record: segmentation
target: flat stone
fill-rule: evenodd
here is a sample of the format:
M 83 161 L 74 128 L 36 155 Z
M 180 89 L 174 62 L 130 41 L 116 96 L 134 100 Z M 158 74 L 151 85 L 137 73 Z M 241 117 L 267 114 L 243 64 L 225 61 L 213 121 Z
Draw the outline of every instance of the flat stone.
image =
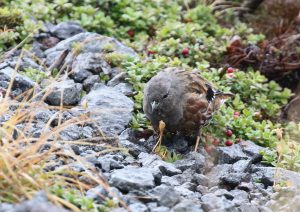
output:
M 246 140 L 248 141 L 242 141 L 237 145 L 240 145 L 244 153 L 245 153 L 252 158 L 253 162 L 257 162 L 261 161 L 262 157 L 263 156 L 259 153 L 265 149 L 265 148 L 262 147 L 255 144 L 254 142 L 250 141 Z
M 252 160 L 240 160 L 236 162 L 235 162 L 232 167 L 232 171 L 238 173 L 243 173 L 248 172 L 251 166 L 252 162 Z
M 194 201 L 190 200 L 184 200 L 182 201 L 172 208 L 171 212 L 203 212 L 203 210 L 201 206 L 201 203 L 199 202 Z
M 121 93 L 112 88 L 108 87 L 102 84 L 101 86 L 91 91 L 88 95 L 84 96 L 81 102 L 81 106 L 87 104 L 87 108 L 86 111 L 90 113 L 90 117 L 92 118 L 94 122 L 102 131 L 106 136 L 115 136 L 121 133 L 129 123 L 131 121 L 133 108 L 134 104 L 132 100 Z
M 202 202 L 202 207 L 204 210 L 205 211 L 224 211 L 237 212 L 239 211 L 231 201 L 227 199 L 223 196 L 218 197 L 217 195 L 210 193 L 205 195 L 204 194 L 201 198 Z
M 111 68 L 109 64 L 104 60 L 104 55 L 99 53 L 93 53 L 87 52 L 89 53 L 82 53 L 77 56 L 72 64 L 72 72 L 70 76 L 75 81 L 80 83 L 87 78 L 93 75 L 98 75 L 102 72 L 108 75 L 111 74 Z
M 19 74 L 20 73 L 15 73 L 14 81 L 13 82 L 11 95 L 15 97 L 20 95 L 31 89 L 40 87 L 34 82 L 34 81 L 27 77 Z M 9 85 L 10 81 L 11 81 L 15 71 L 11 67 L 7 67 L 5 68 L 0 70 L 0 87 L 7 89 Z
M 131 204 L 130 203 L 129 208 L 132 212 L 147 212 L 148 210 L 147 206 L 143 205 L 145 204 L 139 203 L 133 203 L 135 204 Z
M 83 28 L 82 29 L 78 23 L 71 21 L 67 21 L 69 22 L 63 22 L 56 25 L 50 28 L 49 30 L 52 35 L 59 38 L 60 39 L 66 39 L 80 33 L 84 32 L 85 31 Z
M 123 147 L 127 149 L 128 149 L 129 153 L 133 156 L 136 157 L 143 152 L 147 152 L 148 151 L 145 147 L 141 146 L 129 141 L 130 140 L 119 140 L 119 146 L 120 144 L 122 148 Z
M 47 212 L 54 212 L 52 211 L 59 212 L 67 212 L 69 211 L 61 207 L 56 206 L 49 202 L 48 202 L 46 194 L 43 192 L 38 192 L 36 196 L 33 199 L 21 202 L 21 203 L 13 207 L 13 209 L 8 212 L 42 212 L 40 211 Z
M 110 184 L 118 188 L 123 191 L 127 192 L 133 190 L 144 190 L 153 188 L 155 185 L 154 178 L 153 174 L 150 169 L 145 168 L 141 168 L 131 167 L 128 166 L 122 169 L 114 170 L 111 175 Z
M 138 157 L 140 162 L 142 163 L 144 167 L 156 168 L 160 170 L 163 175 L 174 176 L 172 175 L 180 174 L 183 172 L 174 166 L 174 164 L 163 161 L 161 159 L 159 156 L 146 153 L 142 152 Z
M 92 88 L 96 83 L 100 83 L 100 79 L 98 75 L 91 75 L 93 76 L 88 76 L 83 82 L 83 88 L 86 92 L 90 92 L 90 91 Z
M 206 188 L 209 184 L 209 180 L 210 181 L 208 177 L 204 175 L 196 173 L 194 175 L 194 182 L 198 185 L 206 186 Z
M 212 168 L 206 175 L 206 177 L 208 177 L 210 179 L 208 187 L 211 187 L 219 185 L 222 181 L 221 180 L 222 177 L 228 175 L 228 172 L 229 174 L 232 167 L 232 165 L 228 164 L 223 164 L 221 165 L 217 165 Z
M 300 173 L 280 168 L 274 167 L 256 167 L 251 171 L 253 172 L 252 177 L 254 181 L 257 180 L 264 184 L 266 186 L 273 186 L 274 182 L 274 181 L 279 182 L 286 182 L 290 185 L 288 186 L 291 187 L 300 188 Z
M 46 98 L 46 102 L 50 105 L 59 106 L 61 103 L 65 106 L 70 106 L 77 105 L 79 102 L 81 98 L 82 85 L 78 83 L 76 83 L 72 80 L 64 80 L 66 81 L 56 82 L 54 83 L 49 86 L 50 93 L 48 94 Z
M 245 191 L 240 190 L 236 189 L 232 190 L 231 189 L 230 194 L 234 197 L 233 201 L 236 205 L 240 205 L 249 203 L 249 194 Z
M 236 144 L 229 147 L 221 147 L 217 148 L 219 155 L 219 164 L 227 164 L 225 163 L 231 164 L 243 159 L 243 160 L 248 159 L 248 157 L 242 150 L 241 146 L 237 144 Z
M 80 48 L 80 54 L 87 53 L 103 53 L 103 52 L 109 44 L 112 48 L 111 51 L 118 54 L 126 56 L 135 58 L 138 57 L 137 53 L 136 53 L 130 48 L 126 46 L 114 38 L 100 35 L 95 33 L 85 32 L 83 32 L 71 37 L 64 40 L 60 42 L 52 48 L 49 49 L 45 51 L 46 57 L 46 64 L 49 66 L 55 62 L 59 57 L 64 50 L 72 50 L 74 43 L 83 43 L 84 41 L 84 45 Z
M 228 174 L 221 176 L 220 181 L 221 181 L 220 184 L 222 185 L 231 186 L 229 187 L 233 188 L 237 186 L 242 182 L 243 178 L 245 178 L 246 174 L 244 173 L 228 173 Z
M 162 206 L 154 208 L 150 208 L 150 212 L 169 212 L 170 210 L 170 208 Z
M 180 198 L 179 194 L 170 186 L 162 185 L 156 187 L 151 191 L 150 192 L 153 196 L 157 198 L 157 201 L 160 206 L 171 207 L 175 205 L 175 204 L 179 202 Z
M 108 154 L 98 158 L 97 160 L 100 165 L 101 165 L 101 169 L 105 172 L 108 172 L 115 169 L 119 169 L 124 168 L 124 165 L 121 163 L 120 158 L 117 157 L 117 155 L 112 155 Z

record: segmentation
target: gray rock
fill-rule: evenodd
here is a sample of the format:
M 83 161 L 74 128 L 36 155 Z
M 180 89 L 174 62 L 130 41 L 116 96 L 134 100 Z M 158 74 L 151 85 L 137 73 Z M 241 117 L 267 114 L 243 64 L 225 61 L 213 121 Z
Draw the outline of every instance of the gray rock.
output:
M 32 57 L 31 55 L 27 55 L 27 58 L 26 56 L 22 58 L 20 65 L 18 70 L 24 71 L 25 70 L 28 68 L 30 68 L 38 70 L 42 72 L 46 71 L 45 70 L 43 67 L 43 66 L 37 64 L 31 57 Z
M 143 152 L 147 152 L 148 150 L 144 147 L 136 144 L 127 140 L 119 140 L 119 144 L 123 147 L 128 149 L 129 153 L 135 157 L 138 157 L 139 154 Z
M 83 88 L 86 92 L 90 92 L 90 91 L 92 88 L 96 83 L 100 83 L 100 80 L 99 75 L 94 75 L 87 77 L 83 82 Z
M 168 212 L 171 210 L 167 207 L 161 206 L 160 207 L 152 208 L 150 208 L 150 211 L 153 212 Z
M 122 93 L 127 96 L 134 96 L 134 92 L 133 87 L 131 84 L 127 83 L 120 83 L 115 86 L 114 87 L 116 90 Z
M 240 160 L 236 162 L 235 162 L 232 167 L 232 171 L 238 173 L 243 173 L 248 172 L 251 166 L 252 162 L 252 160 Z
M 134 157 L 130 156 L 132 155 L 127 155 L 124 160 L 123 163 L 124 165 L 128 165 L 132 164 L 137 163 L 137 162 Z
M 189 150 L 188 143 L 188 142 L 184 137 L 175 135 L 169 143 L 170 144 L 167 144 L 168 149 L 172 150 L 176 150 L 174 151 L 181 153 L 185 153 Z
M 271 186 L 273 185 L 274 181 L 279 182 L 289 182 L 290 186 L 288 187 L 300 188 L 300 173 L 275 167 L 255 167 L 254 169 L 253 167 L 253 172 L 252 177 L 254 181 L 259 181 L 262 183 L 266 186 Z
M 150 169 L 144 168 L 140 168 L 130 167 L 128 166 L 122 169 L 114 170 L 111 175 L 110 184 L 118 188 L 123 191 L 139 190 L 143 190 L 153 188 L 155 185 L 154 177 L 153 174 Z
M 194 178 L 195 171 L 191 170 L 192 169 L 188 169 L 186 170 L 181 174 L 175 175 L 171 177 L 175 179 L 179 182 L 180 186 L 181 185 L 188 182 L 193 182 Z
M 65 141 L 70 141 L 79 140 L 81 138 L 81 134 L 82 132 L 81 127 L 80 127 L 76 125 L 73 125 L 69 126 L 63 130 L 59 132 L 60 138 Z
M 33 88 L 34 88 L 38 89 L 38 85 L 33 81 L 27 77 L 19 74 L 20 73 L 16 73 L 15 76 L 12 87 L 12 90 L 11 95 L 16 97 L 20 95 Z M 0 87 L 4 88 L 4 89 L 8 88 L 9 84 L 11 80 L 14 75 L 14 69 L 10 68 L 11 67 L 7 67 L 5 68 L 0 70 Z
M 58 106 L 62 103 L 65 106 L 71 106 L 75 105 L 79 102 L 81 97 L 82 85 L 78 83 L 76 83 L 72 80 L 64 80 L 66 81 L 57 82 L 52 85 L 49 85 L 52 87 L 49 87 L 50 91 L 46 98 L 46 102 L 51 105 Z M 63 97 L 61 100 L 61 96 Z
M 43 192 L 39 192 L 33 199 L 25 201 L 17 205 L 11 210 L 8 212 L 42 212 L 40 211 L 47 212 L 54 212 L 52 211 L 59 212 L 67 212 L 69 211 L 65 209 L 54 205 L 48 202 L 46 194 Z
M 84 44 L 81 48 L 80 50 L 80 54 L 85 53 L 102 53 L 106 48 L 109 44 L 112 48 L 111 51 L 118 54 L 124 55 L 130 57 L 134 57 L 134 58 L 138 56 L 132 49 L 124 45 L 120 42 L 114 38 L 104 36 L 94 33 L 84 32 L 86 33 L 81 33 L 60 42 L 54 47 L 45 51 L 46 57 L 46 64 L 49 65 L 53 64 L 65 49 L 71 50 L 73 46 L 74 43 L 80 43 L 84 42 Z
M 185 182 L 185 183 L 181 185 L 183 187 L 191 191 L 195 192 L 196 190 L 197 185 L 195 183 L 189 182 Z
M 81 114 L 76 111 L 71 109 L 72 110 L 67 111 L 63 111 L 62 114 L 58 115 L 56 115 L 56 116 L 53 120 L 51 124 L 52 126 L 56 126 L 60 123 L 63 123 L 71 119 L 72 119 L 77 116 Z
M 248 203 L 244 204 L 242 204 L 239 206 L 239 210 L 242 212 L 266 212 L 268 211 L 261 210 L 255 205 Z
M 139 162 L 141 162 L 144 167 L 155 168 L 159 169 L 163 175 L 167 175 L 170 176 L 178 174 L 179 174 L 183 173 L 173 165 L 173 164 L 162 161 L 160 157 L 156 155 L 146 153 L 142 152 L 138 157 L 139 158 Z
M 121 83 L 125 82 L 127 75 L 125 72 L 121 72 L 119 73 L 113 77 L 110 81 L 108 81 L 107 85 L 113 87 Z
M 119 136 L 119 140 L 129 140 L 130 142 L 137 143 L 138 141 L 136 133 L 136 131 L 132 130 L 134 129 L 128 128 L 124 130 Z
M 130 211 L 135 212 L 147 212 L 148 210 L 148 209 L 144 204 L 140 203 L 136 203 L 129 205 L 129 207 Z
M 103 59 L 104 55 L 99 53 L 92 53 L 88 52 L 86 53 L 82 53 L 77 56 L 72 65 L 72 72 L 70 76 L 72 78 L 77 82 L 81 82 L 87 78 L 88 77 L 96 74 L 98 75 L 102 72 L 107 75 L 111 74 L 111 70 L 110 65 Z
M 259 153 L 265 149 L 265 148 L 262 147 L 255 144 L 254 142 L 250 141 L 243 141 L 238 144 L 239 145 L 240 145 L 244 153 L 245 153 L 252 158 L 254 162 L 257 162 L 261 160 L 262 159 L 262 155 Z
M 249 203 L 249 196 L 247 192 L 240 190 L 234 189 L 236 190 L 231 190 L 230 193 L 234 198 L 232 201 L 237 205 L 240 205 Z
M 208 177 L 204 175 L 196 173 L 194 175 L 194 180 L 193 180 L 197 185 L 201 185 L 207 187 L 209 185 L 209 181 L 210 181 Z
M 254 182 L 258 182 L 262 183 L 265 187 L 272 186 L 273 186 L 275 178 L 275 173 L 277 168 L 271 167 L 255 167 L 253 170 L 252 178 Z
M 220 177 L 220 183 L 218 184 L 229 186 L 232 188 L 233 188 L 239 185 L 244 177 L 246 176 L 245 173 L 230 173 L 226 174 Z
M 228 175 L 231 169 L 232 165 L 228 164 L 223 164 L 221 165 L 217 165 L 210 170 L 206 175 L 210 180 L 209 183 L 209 187 L 217 186 L 217 185 L 221 184 L 221 178 L 224 176 Z
M 197 202 L 190 200 L 185 200 L 179 203 L 175 206 L 172 208 L 171 212 L 203 212 L 203 210 L 200 203 L 198 202 Z
M 158 204 L 161 206 L 169 207 L 169 208 L 174 206 L 175 204 L 179 202 L 180 198 L 179 194 L 170 186 L 162 185 L 156 187 L 152 190 L 150 192 L 157 200 Z
M 99 202 L 97 203 L 101 203 L 105 200 L 107 196 L 107 192 L 103 187 L 99 185 L 100 186 L 98 186 L 94 188 L 89 189 L 86 193 L 86 197 L 93 200 Z
M 84 126 L 83 128 L 82 126 L 81 133 L 81 137 L 86 138 L 93 138 L 95 133 L 93 128 L 89 126 Z
M 52 35 L 59 38 L 60 39 L 66 39 L 80 33 L 84 32 L 85 31 L 83 28 L 82 29 L 78 23 L 70 21 L 66 22 L 63 22 L 56 25 L 50 28 L 49 30 Z
M 0 203 L 0 212 L 9 212 L 13 211 L 15 205 L 7 203 Z
M 120 134 L 125 128 L 129 123 L 132 117 L 132 113 L 134 104 L 132 100 L 127 97 L 123 94 L 116 91 L 115 89 L 103 85 L 94 90 L 82 98 L 81 104 L 82 106 L 86 102 L 88 106 L 87 110 L 90 114 L 90 115 L 94 122 L 102 131 L 106 136 L 114 136 Z
M 184 170 L 190 169 L 194 170 L 196 172 L 201 173 L 205 170 L 203 169 L 205 165 L 205 160 L 204 156 L 199 153 L 195 152 L 191 152 L 187 154 L 186 159 L 179 160 L 174 163 L 175 167 L 181 170 L 182 171 L 186 171 Z
M 176 178 L 167 176 L 162 176 L 161 183 L 166 185 L 169 186 L 174 186 L 172 187 L 176 186 L 179 186 L 180 184 Z
M 233 203 L 224 196 L 218 196 L 214 194 L 210 193 L 205 195 L 204 194 L 201 198 L 202 202 L 202 207 L 204 210 L 205 211 L 213 211 L 215 212 L 220 211 L 237 212 L 238 210 Z
M 204 186 L 200 185 L 198 185 L 196 189 L 196 191 L 203 195 L 208 193 L 208 188 Z
M 120 169 L 124 167 L 124 165 L 120 162 L 120 158 L 119 158 L 115 155 L 104 155 L 103 157 L 99 157 L 97 160 L 101 166 L 101 169 L 106 172 L 110 172 L 108 171 L 115 169 Z
M 0 64 L 0 70 L 5 68 L 9 66 L 9 63 L 7 62 L 3 62 L 1 63 Z
M 183 197 L 186 198 L 194 200 L 196 200 L 200 199 L 201 195 L 201 194 L 197 192 L 191 191 L 191 186 L 190 188 L 189 182 L 188 182 L 184 184 L 176 187 L 174 187 L 175 191 Z M 196 188 L 195 189 L 196 191 Z
M 86 197 L 100 204 L 104 203 L 106 201 L 104 200 L 110 199 L 117 203 L 120 201 L 118 200 L 123 200 L 124 202 L 124 197 L 120 191 L 116 188 L 114 187 L 110 187 L 106 190 L 103 186 L 100 185 L 96 187 L 89 189 L 86 193 Z
M 300 190 L 294 187 L 280 187 L 282 188 L 277 187 L 276 192 L 271 196 L 271 200 L 270 200 L 264 205 L 271 211 L 288 211 L 295 212 L 300 210 Z
M 150 202 L 146 204 L 147 206 L 150 210 L 154 208 L 157 208 L 158 206 L 157 202 Z
M 242 182 L 241 182 L 239 186 L 237 188 L 244 191 L 248 192 L 252 190 L 253 190 L 254 186 L 252 183 Z
M 54 112 L 46 109 L 42 109 L 40 110 L 35 113 L 34 114 L 34 119 L 38 122 L 40 122 L 47 123 L 54 114 Z
M 218 147 L 219 159 L 219 164 L 234 163 L 238 161 L 238 160 L 247 159 L 248 159 L 248 157 L 242 150 L 241 146 L 237 144 L 236 144 L 229 147 Z

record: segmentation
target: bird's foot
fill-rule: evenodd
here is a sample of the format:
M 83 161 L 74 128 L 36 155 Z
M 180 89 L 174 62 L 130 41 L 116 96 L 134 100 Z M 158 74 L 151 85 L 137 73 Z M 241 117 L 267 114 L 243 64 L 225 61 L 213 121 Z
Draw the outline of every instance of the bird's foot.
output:
M 159 137 L 158 141 L 152 150 L 152 152 L 155 152 L 158 146 L 160 148 L 162 142 L 163 134 L 166 124 L 161 120 L 159 123 Z
M 198 135 L 196 140 L 195 147 L 194 151 L 197 152 L 200 141 L 200 136 Z

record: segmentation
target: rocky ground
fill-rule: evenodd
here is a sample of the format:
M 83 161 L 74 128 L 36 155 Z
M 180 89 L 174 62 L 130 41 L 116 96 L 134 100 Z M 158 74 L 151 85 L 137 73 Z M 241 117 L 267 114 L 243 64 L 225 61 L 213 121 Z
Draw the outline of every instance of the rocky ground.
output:
M 134 104 L 131 98 L 134 94 L 132 86 L 126 82 L 126 74 L 117 68 L 113 68 L 105 59 L 105 53 L 114 53 L 130 57 L 139 57 L 134 51 L 117 40 L 113 38 L 87 32 L 78 25 L 72 22 L 68 22 L 55 25 L 47 25 L 48 31 L 40 34 L 35 37 L 33 52 L 12 52 L 0 65 L 0 81 L 1 91 L 4 96 L 9 87 L 9 83 L 14 75 L 15 65 L 19 66 L 9 98 L 21 100 L 18 96 L 34 87 L 36 93 L 46 88 L 46 99 L 37 94 L 35 101 L 43 102 L 36 110 L 35 117 L 30 124 L 30 128 L 27 132 L 37 139 L 46 130 L 50 131 L 60 123 L 67 123 L 66 128 L 60 131 L 57 138 L 49 138 L 49 144 L 45 145 L 40 151 L 47 151 L 53 140 L 57 140 L 57 145 L 66 151 L 73 150 L 75 154 L 84 158 L 103 176 L 110 186 L 108 190 L 100 185 L 87 191 L 86 196 L 101 204 L 108 196 L 116 201 L 123 201 L 131 211 L 138 212 L 149 211 L 153 212 L 174 211 L 178 212 L 185 211 L 254 211 L 297 211 L 297 198 L 297 189 L 300 184 L 300 177 L 298 173 L 267 166 L 261 163 L 262 158 L 260 152 L 263 148 L 250 141 L 244 141 L 229 147 L 221 147 L 213 148 L 209 154 L 202 148 L 197 152 L 193 152 L 191 144 L 183 138 L 174 138 L 167 148 L 183 154 L 183 158 L 172 163 L 165 162 L 159 156 L 150 153 L 157 139 L 153 136 L 145 138 L 129 128 Z M 6 203 L 0 204 L 0 211 L 66 211 L 47 202 L 47 196 L 41 191 L 35 198 L 17 205 L 13 205 Z M 47 79 L 36 82 L 21 73 L 28 68 L 34 68 L 44 73 L 48 76 L 55 70 L 61 70 L 62 66 L 70 71 L 54 83 Z M 48 170 L 56 170 L 65 163 L 58 157 L 49 162 Z M 70 162 L 70 167 L 76 171 L 85 172 L 86 168 L 79 164 Z M 11 111 L 1 117 L 1 123 L 9 119 L 17 108 L 11 107 Z M 278 184 L 288 182 L 290 187 L 280 189 L 273 187 L 274 183 Z M 98 79 L 101 74 L 105 75 L 109 79 L 105 84 Z M 61 105 L 68 106 L 67 110 L 60 110 L 55 107 Z M 120 151 L 108 151 L 102 152 L 109 148 L 121 148 Z M 44 62 L 45 66 L 37 64 L 35 57 Z M 45 127 L 52 117 L 57 117 L 52 120 L 50 128 Z M 25 123 L 17 126 L 20 130 L 25 128 Z M 117 208 L 113 211 L 126 211 L 126 208 Z M 290 202 L 293 206 L 294 210 L 289 209 Z

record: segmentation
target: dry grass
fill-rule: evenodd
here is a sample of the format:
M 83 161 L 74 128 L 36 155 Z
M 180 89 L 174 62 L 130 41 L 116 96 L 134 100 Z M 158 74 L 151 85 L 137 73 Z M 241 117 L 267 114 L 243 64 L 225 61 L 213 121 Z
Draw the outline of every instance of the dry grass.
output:
M 8 120 L 0 122 L 0 202 L 18 203 L 26 199 L 31 199 L 37 192 L 42 190 L 46 192 L 50 201 L 57 205 L 61 205 L 74 211 L 82 211 L 77 205 L 69 202 L 64 199 L 53 194 L 52 188 L 57 187 L 62 187 L 68 190 L 77 190 L 83 194 L 88 189 L 100 184 L 109 192 L 109 186 L 96 169 L 88 163 L 81 157 L 76 155 L 70 147 L 70 144 L 88 145 L 86 140 L 80 140 L 71 142 L 61 141 L 59 133 L 72 125 L 81 125 L 94 121 L 84 115 L 70 119 L 64 122 L 62 120 L 61 113 L 69 109 L 61 105 L 57 107 L 46 106 L 43 102 L 44 98 L 51 92 L 51 85 L 43 90 L 38 92 L 33 89 L 19 96 L 22 101 L 15 101 L 10 98 L 14 77 L 15 77 L 25 50 L 23 50 L 16 65 L 14 75 L 6 91 L 0 97 L 0 117 L 9 116 Z M 44 108 L 57 111 L 45 125 L 39 138 L 34 138 L 30 132 L 31 126 L 34 122 L 35 114 Z M 53 171 L 48 171 L 49 162 L 53 162 L 54 158 L 58 158 L 65 161 L 65 165 Z M 67 64 L 63 64 L 57 76 L 52 80 L 52 84 L 65 78 L 64 74 L 69 68 Z M 95 146 L 105 138 L 99 128 L 100 136 L 89 140 L 91 145 Z M 76 172 L 71 169 L 69 163 L 77 163 L 86 170 L 83 172 Z M 110 146 L 105 150 L 96 154 L 100 155 L 110 151 L 117 151 L 121 149 Z M 54 127 L 50 125 L 58 116 L 58 124 Z M 41 151 L 42 147 L 50 144 L 50 149 Z M 120 206 L 127 208 L 124 202 L 119 199 Z M 42 96 L 41 100 L 36 101 L 38 96 Z M 2 58 L 10 56 L 11 52 L 3 57 Z M 11 109 L 12 106 L 16 108 L 13 112 Z M 17 126 L 23 125 L 22 130 Z M 116 194 L 109 194 L 116 197 Z M 98 142 L 94 144 L 93 140 Z

